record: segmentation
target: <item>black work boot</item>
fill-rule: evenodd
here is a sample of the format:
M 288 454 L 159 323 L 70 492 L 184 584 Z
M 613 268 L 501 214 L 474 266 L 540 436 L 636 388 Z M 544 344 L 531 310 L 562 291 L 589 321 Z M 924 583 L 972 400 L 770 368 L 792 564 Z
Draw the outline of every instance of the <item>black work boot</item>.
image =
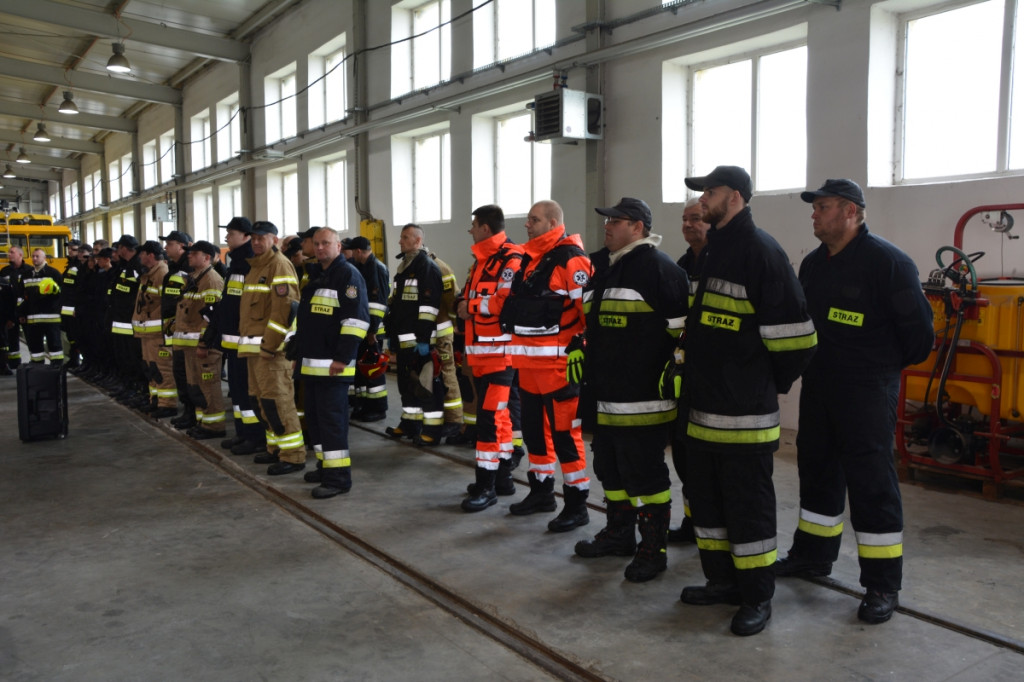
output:
M 626 568 L 624 575 L 627 580 L 638 583 L 649 581 L 665 570 L 667 566 L 666 544 L 671 512 L 671 507 L 669 503 L 646 505 L 638 511 L 638 524 L 641 537 L 641 541 L 633 560 Z
M 476 472 L 475 495 L 472 494 L 464 499 L 461 504 L 462 509 L 467 512 L 479 512 L 497 503 L 497 496 L 495 489 L 496 471 L 482 468 L 478 466 L 475 471 Z
M 564 507 L 558 515 L 548 523 L 548 530 L 555 533 L 566 532 L 589 523 L 589 516 L 586 504 L 589 491 L 570 486 L 563 485 Z
M 495 491 L 498 496 L 507 496 L 514 495 L 516 491 L 515 484 L 511 476 L 511 464 L 509 460 L 502 458 L 499 462 L 499 467 L 496 473 L 495 484 Z M 478 494 L 478 484 L 475 482 L 467 485 L 467 494 L 471 497 L 476 497 Z
M 386 435 L 392 438 L 405 438 L 414 439 L 420 434 L 423 423 L 405 419 L 401 419 L 397 427 L 386 427 Z
M 542 481 L 538 480 L 535 473 L 531 471 L 528 475 L 530 486 L 530 492 L 521 502 L 513 503 L 509 508 L 510 513 L 514 515 L 528 515 L 539 512 L 547 512 L 554 511 L 557 507 L 553 492 L 554 480 L 550 475 Z
M 607 501 L 607 517 L 606 526 L 596 534 L 595 539 L 581 541 L 576 544 L 574 550 L 578 556 L 592 558 L 611 555 L 632 557 L 636 552 L 637 543 L 635 538 L 637 515 L 637 511 L 628 499 L 619 501 Z
M 675 529 L 669 529 L 667 535 L 667 539 L 669 543 L 694 544 L 696 540 L 691 517 L 685 516 L 679 528 Z

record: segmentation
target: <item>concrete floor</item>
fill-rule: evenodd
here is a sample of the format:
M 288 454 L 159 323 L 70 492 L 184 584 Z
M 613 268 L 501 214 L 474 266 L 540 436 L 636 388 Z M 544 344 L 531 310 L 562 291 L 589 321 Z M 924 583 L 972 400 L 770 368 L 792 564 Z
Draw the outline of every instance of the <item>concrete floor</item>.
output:
M 0 677 L 4 680 L 491 680 L 537 680 L 571 677 L 571 669 L 547 666 L 529 651 L 540 641 L 596 678 L 627 680 L 969 680 L 1024 679 L 1023 505 L 904 485 L 906 572 L 901 611 L 887 625 L 865 626 L 856 619 L 857 553 L 849 532 L 831 581 L 779 580 L 770 626 L 759 636 L 738 639 L 727 632 L 734 606 L 691 607 L 677 601 L 682 586 L 704 582 L 694 546 L 669 546 L 669 570 L 653 582 L 636 585 L 622 579 L 625 558 L 578 559 L 571 547 L 603 526 L 601 512 L 591 511 L 591 525 L 563 535 L 545 532 L 551 514 L 511 517 L 506 508 L 527 490 L 479 514 L 465 514 L 457 507 L 471 475 L 472 450 L 447 446 L 428 451 L 381 437 L 385 425 L 397 423 L 397 390 L 390 421 L 352 429 L 353 491 L 333 500 L 313 501 L 300 474 L 271 479 L 248 457 L 232 457 L 210 440 L 198 448 L 170 428 L 129 411 L 75 378 L 70 378 L 71 428 L 67 440 L 22 444 L 16 438 L 15 380 L 0 377 L 0 423 L 7 424 L 0 463 Z M 784 552 L 796 523 L 797 488 L 793 433 L 787 432 L 776 463 L 780 545 Z M 512 640 L 499 631 L 502 626 L 521 634 Z M 423 575 L 439 584 L 421 587 Z

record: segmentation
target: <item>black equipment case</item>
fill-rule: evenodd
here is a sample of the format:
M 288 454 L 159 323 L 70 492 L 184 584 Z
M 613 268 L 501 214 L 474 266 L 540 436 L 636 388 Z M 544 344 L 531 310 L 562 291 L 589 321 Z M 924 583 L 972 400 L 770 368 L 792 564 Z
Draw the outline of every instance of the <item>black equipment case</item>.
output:
M 46 438 L 64 438 L 68 432 L 68 407 L 66 370 L 63 365 L 49 365 L 35 363 L 21 365 L 17 371 L 17 387 L 19 438 L 24 442 Z

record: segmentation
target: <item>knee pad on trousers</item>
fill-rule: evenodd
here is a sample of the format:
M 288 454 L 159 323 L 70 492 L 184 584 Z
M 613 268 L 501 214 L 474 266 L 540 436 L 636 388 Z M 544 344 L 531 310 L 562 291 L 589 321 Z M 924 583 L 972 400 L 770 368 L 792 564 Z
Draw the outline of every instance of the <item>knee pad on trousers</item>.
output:
M 188 395 L 191 402 L 195 407 L 202 408 L 207 408 L 207 402 L 199 386 L 194 384 L 188 384 L 187 389 Z
M 263 414 L 273 433 L 280 435 L 284 433 L 285 429 L 277 408 L 275 399 L 266 399 L 260 398 L 259 403 Z

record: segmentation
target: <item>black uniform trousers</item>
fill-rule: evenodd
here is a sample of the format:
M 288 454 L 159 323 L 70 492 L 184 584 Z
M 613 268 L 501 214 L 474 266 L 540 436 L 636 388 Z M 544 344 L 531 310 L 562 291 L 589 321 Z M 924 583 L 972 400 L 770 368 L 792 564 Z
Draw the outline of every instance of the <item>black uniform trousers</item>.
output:
M 302 376 L 305 397 L 306 425 L 309 437 L 308 441 L 312 443 L 321 469 L 321 485 L 347 490 L 351 487 L 351 470 L 348 440 L 349 426 L 348 391 L 350 384 L 337 377 Z
M 26 342 L 30 353 L 31 361 L 39 364 L 48 358 L 54 362 L 63 360 L 63 347 L 61 337 L 60 323 L 55 322 L 51 323 L 29 323 L 25 325 Z
M 893 447 L 898 391 L 898 375 L 865 376 L 856 374 L 851 377 L 805 375 L 802 384 L 797 442 L 801 508 L 799 527 L 795 534 L 791 553 L 814 560 L 836 561 L 840 548 L 845 498 L 849 496 L 851 520 L 856 534 L 862 586 L 887 592 L 901 589 L 903 515 Z
M 20 365 L 21 360 L 20 339 L 20 324 L 15 321 L 13 325 L 9 329 L 4 321 L 3 325 L 4 345 L 6 349 L 7 355 L 5 359 L 9 368 L 13 370 L 17 369 Z
M 443 420 L 444 400 L 444 387 L 438 376 L 434 379 L 432 391 L 427 391 L 420 383 L 418 377 L 418 368 L 425 362 L 431 362 L 429 355 L 425 358 L 419 355 L 413 347 L 398 350 L 397 365 L 397 381 L 403 409 L 401 419 L 412 422 L 421 428 L 425 436 L 439 437 Z M 397 338 L 391 347 L 397 347 Z
M 224 349 L 223 354 L 224 362 L 227 369 L 229 392 L 232 404 L 233 420 L 236 436 L 255 444 L 262 449 L 266 447 L 266 438 L 265 431 L 252 405 L 248 385 L 247 358 L 239 358 L 236 349 Z
M 629 498 L 650 498 L 643 500 L 646 504 L 657 504 L 668 503 L 671 481 L 663 452 L 668 442 L 670 425 L 624 427 L 597 425 L 594 430 L 592 444 L 594 472 L 606 492 L 624 491 Z
M 703 572 L 710 583 L 738 585 L 744 604 L 755 604 L 771 599 L 775 588 L 774 562 L 777 557 L 776 545 L 776 499 L 772 479 L 774 455 L 770 452 L 752 452 L 748 449 L 740 448 L 730 452 L 721 447 L 710 447 L 703 441 L 687 437 L 686 442 L 688 493 Z

